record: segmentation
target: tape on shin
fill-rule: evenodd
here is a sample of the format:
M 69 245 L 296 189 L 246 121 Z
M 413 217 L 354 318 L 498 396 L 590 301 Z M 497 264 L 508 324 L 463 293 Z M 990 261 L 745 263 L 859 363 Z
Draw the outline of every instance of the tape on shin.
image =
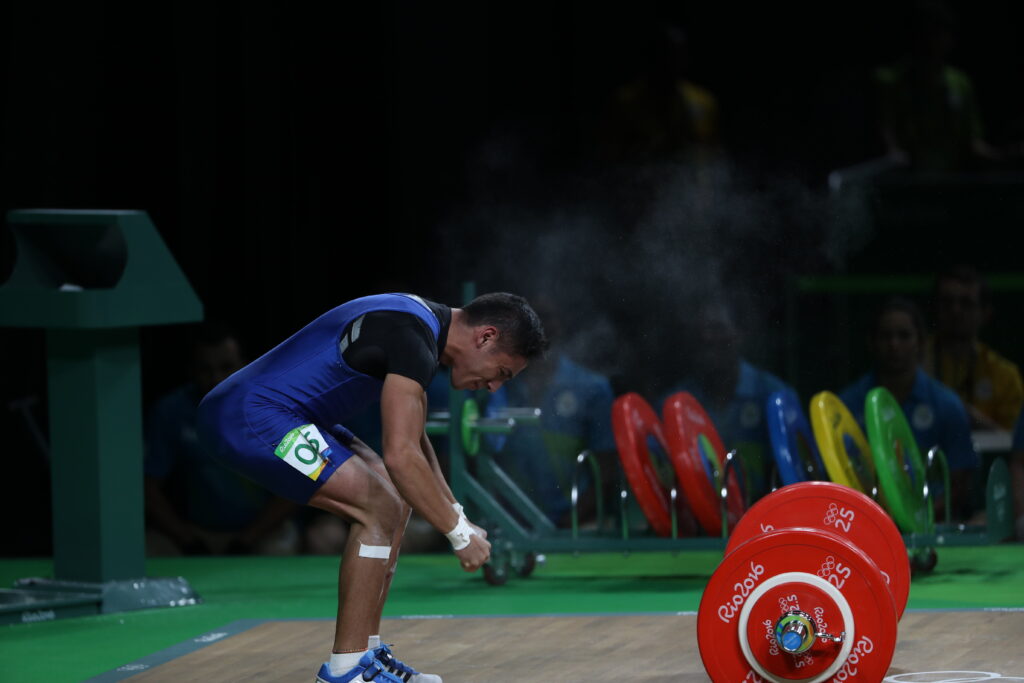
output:
M 374 559 L 382 559 L 386 560 L 390 558 L 391 546 L 373 546 L 360 543 L 359 556 Z

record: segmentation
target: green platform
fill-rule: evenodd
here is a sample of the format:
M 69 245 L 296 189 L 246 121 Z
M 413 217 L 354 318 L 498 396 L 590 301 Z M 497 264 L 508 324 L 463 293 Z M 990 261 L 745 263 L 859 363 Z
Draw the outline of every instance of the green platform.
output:
M 51 683 L 81 681 L 241 619 L 332 619 L 336 608 L 337 558 L 308 556 L 289 558 L 193 558 L 148 560 L 149 574 L 186 575 L 205 600 L 204 604 L 173 610 L 148 610 L 0 627 L 0 680 L 11 683 L 45 680 Z M 530 577 L 497 588 L 486 585 L 480 577 L 462 573 L 450 555 L 415 555 L 402 558 L 385 616 L 422 615 L 490 615 L 676 612 L 696 611 L 703 588 L 722 556 L 713 551 L 679 553 L 635 553 L 626 558 L 616 554 L 554 555 Z M 1024 544 L 1006 544 L 997 546 L 942 548 L 935 573 L 913 581 L 908 609 L 1024 608 Z M 45 574 L 53 565 L 43 560 L 11 560 L 0 562 L 0 586 L 6 586 L 20 576 Z

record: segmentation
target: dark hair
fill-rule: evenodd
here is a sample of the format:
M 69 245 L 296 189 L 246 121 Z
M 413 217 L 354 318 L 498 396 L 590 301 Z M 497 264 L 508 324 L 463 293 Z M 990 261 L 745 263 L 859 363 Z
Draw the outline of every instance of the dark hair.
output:
M 503 292 L 480 295 L 463 307 L 468 325 L 492 325 L 500 331 L 499 344 L 507 352 L 529 359 L 535 358 L 543 354 L 548 348 L 548 342 L 540 319 L 524 297 Z
M 939 273 L 935 280 L 932 294 L 935 304 L 938 300 L 939 289 L 942 283 L 948 281 L 955 281 L 967 285 L 978 285 L 979 303 L 984 306 L 990 302 L 990 289 L 987 281 L 975 267 L 967 264 L 958 264 L 949 267 Z
M 896 296 L 888 299 L 880 306 L 876 313 L 872 330 L 872 334 L 877 334 L 881 319 L 884 315 L 893 311 L 906 313 L 910 317 L 912 324 L 918 335 L 918 340 L 922 345 L 926 338 L 926 328 L 924 315 L 920 307 L 912 300 L 905 297 Z

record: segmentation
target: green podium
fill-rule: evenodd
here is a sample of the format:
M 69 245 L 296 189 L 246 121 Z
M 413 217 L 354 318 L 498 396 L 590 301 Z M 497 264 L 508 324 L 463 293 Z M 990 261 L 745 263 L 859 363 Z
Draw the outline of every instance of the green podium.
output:
M 46 329 L 55 582 L 28 578 L 18 583 L 22 593 L 89 594 L 101 596 L 98 611 L 112 611 L 196 600 L 187 584 L 161 587 L 158 580 L 145 579 L 141 389 L 138 326 L 199 321 L 203 316 L 202 305 L 144 211 L 74 210 L 16 210 L 6 216 L 18 250 L 11 277 L 0 289 L 0 326 Z M 29 621 L 60 612 L 33 602 Z M 17 604 L 17 598 L 0 596 L 0 612 Z

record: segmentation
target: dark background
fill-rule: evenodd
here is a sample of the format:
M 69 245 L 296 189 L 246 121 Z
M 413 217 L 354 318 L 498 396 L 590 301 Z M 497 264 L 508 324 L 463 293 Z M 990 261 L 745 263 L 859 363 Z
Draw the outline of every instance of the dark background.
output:
M 211 3 L 6 3 L 1 15 L 3 93 L 0 208 L 133 208 L 148 212 L 212 317 L 236 327 L 250 356 L 259 354 L 323 311 L 356 295 L 402 289 L 457 305 L 462 281 L 539 296 L 558 291 L 567 327 L 586 361 L 612 375 L 618 390 L 658 385 L 665 353 L 693 295 L 714 287 L 736 288 L 748 315 L 748 356 L 782 375 L 787 348 L 797 344 L 806 355 L 864 330 L 838 328 L 830 317 L 815 341 L 785 327 L 785 285 L 798 274 L 929 274 L 952 261 L 969 260 L 990 274 L 1018 271 L 1017 216 L 994 198 L 983 220 L 903 231 L 838 214 L 826 191 L 828 172 L 882 154 L 869 84 L 872 68 L 894 61 L 906 50 L 910 2 L 840 2 L 784 7 L 777 3 L 402 2 L 352 3 L 326 10 L 322 4 L 247 1 Z M 724 157 L 710 184 L 695 186 L 669 167 L 657 192 L 622 193 L 623 176 L 594 160 L 595 131 L 612 92 L 641 67 L 654 30 L 668 21 L 682 27 L 688 36 L 692 79 L 718 97 Z M 1024 139 L 1022 5 L 1018 3 L 954 2 L 958 43 L 950 61 L 973 77 L 989 141 L 1000 146 Z M 48 479 L 45 462 L 8 402 L 36 395 L 35 418 L 45 423 L 45 371 L 41 332 L 3 329 L 2 433 L 21 464 L 4 475 L 22 481 L 33 521 L 6 550 L 27 555 L 45 549 Z M 184 380 L 184 330 L 177 326 L 142 332 L 145 403 Z M 1001 292 L 992 334 L 1012 360 L 1020 358 L 1016 292 Z M 3 234 L 0 281 L 5 280 L 15 257 L 11 236 Z M 706 199 L 715 218 L 688 222 L 689 209 Z M 822 377 L 785 377 L 803 390 L 820 390 Z M 830 310 L 829 300 L 809 303 L 811 315 Z M 837 373 L 850 379 L 864 369 L 853 364 Z

